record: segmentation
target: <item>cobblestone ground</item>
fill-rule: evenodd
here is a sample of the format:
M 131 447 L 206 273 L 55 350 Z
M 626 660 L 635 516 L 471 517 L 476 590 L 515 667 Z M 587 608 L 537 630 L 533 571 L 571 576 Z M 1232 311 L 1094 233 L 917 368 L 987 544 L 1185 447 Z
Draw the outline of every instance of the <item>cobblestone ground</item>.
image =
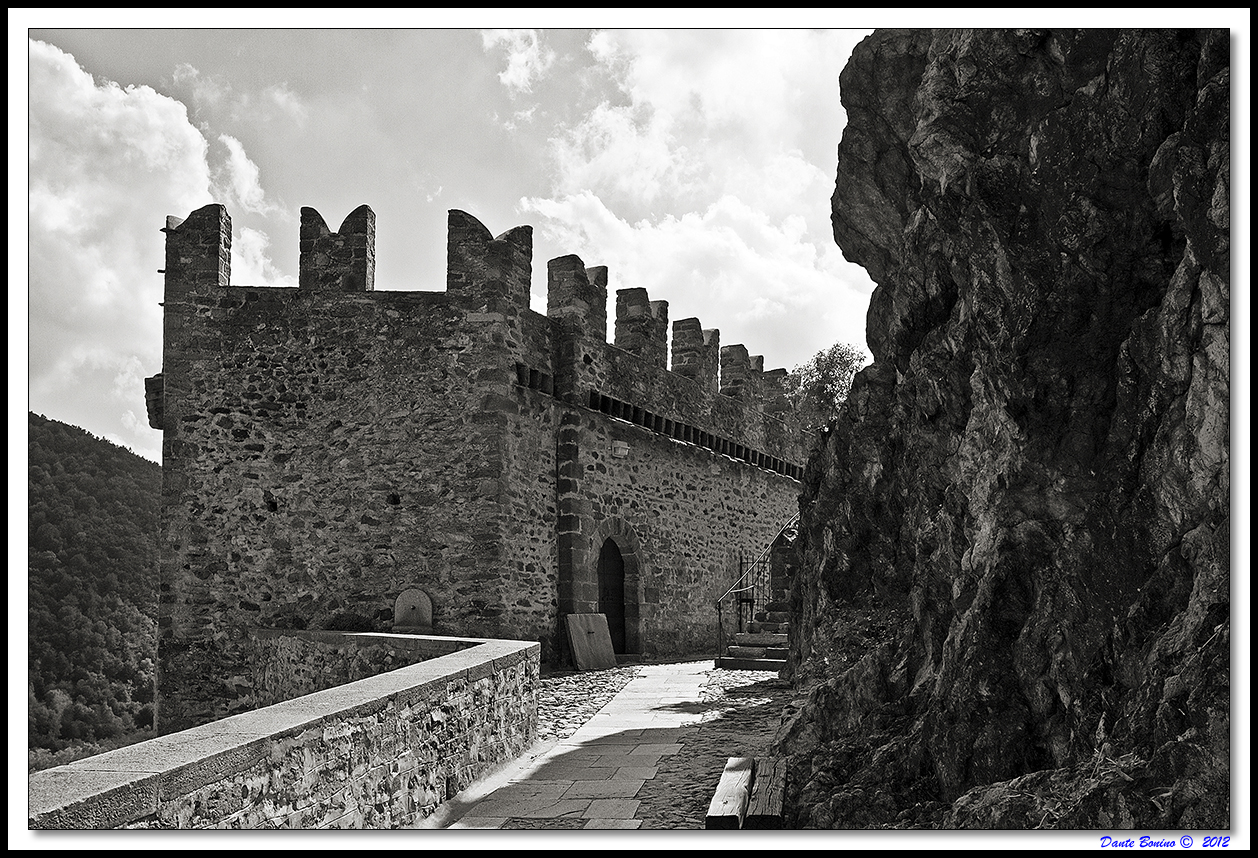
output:
M 636 664 L 597 671 L 554 673 L 540 677 L 538 700 L 538 740 L 561 740 L 570 737 L 641 671 Z
M 656 776 L 644 783 L 635 798 L 640 802 L 636 815 L 643 829 L 703 829 L 706 812 L 728 757 L 765 755 L 792 695 L 790 684 L 777 678 L 776 672 L 710 669 L 699 703 L 677 704 L 702 715 L 698 726 L 683 729 L 680 752 L 661 758 Z M 594 672 L 561 674 L 542 677 L 539 690 L 539 738 L 568 738 L 639 673 L 636 665 Z M 578 826 L 583 820 L 560 820 L 510 819 L 502 828 L 564 828 Z

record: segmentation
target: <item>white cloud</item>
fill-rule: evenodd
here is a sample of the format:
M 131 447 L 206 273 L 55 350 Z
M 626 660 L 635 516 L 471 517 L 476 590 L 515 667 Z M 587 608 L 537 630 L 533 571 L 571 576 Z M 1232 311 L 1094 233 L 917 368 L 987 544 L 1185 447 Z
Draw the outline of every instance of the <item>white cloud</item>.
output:
M 812 244 L 801 240 L 802 218 L 794 217 L 777 222 L 732 196 L 721 197 L 702 211 L 631 223 L 616 215 L 594 194 L 585 192 L 556 199 L 524 199 L 521 208 L 543 217 L 537 227 L 560 246 L 580 256 L 587 265 L 606 265 L 609 269 L 609 292 L 628 287 L 646 287 L 652 298 L 670 301 L 670 320 L 696 315 L 707 326 L 720 327 L 722 344 L 744 343 L 753 353 L 765 355 L 767 367 L 798 365 L 821 348 L 840 340 L 864 347 L 864 317 L 843 311 L 841 298 L 862 299 L 863 283 L 852 280 L 837 248 L 820 251 Z M 826 331 L 826 341 L 810 342 L 799 337 L 800 320 Z
M 190 89 L 194 106 L 215 106 L 222 103 L 230 96 L 231 86 L 220 78 L 211 78 L 201 74 L 195 67 L 187 63 L 181 63 L 176 66 L 172 76 L 176 85 Z
M 115 366 L 115 373 L 113 387 L 114 395 L 124 399 L 133 396 L 136 389 L 143 389 L 143 380 L 146 374 L 139 358 L 134 355 L 129 355 L 122 358 Z
M 296 93 L 285 83 L 281 83 L 269 87 L 263 91 L 262 96 L 277 108 L 282 113 L 290 117 L 300 125 L 304 123 L 309 114 L 309 109 Z
M 220 134 L 217 139 L 227 148 L 228 154 L 215 186 L 218 199 L 226 201 L 229 197 L 245 211 L 257 214 L 268 214 L 274 210 L 275 206 L 267 201 L 260 182 L 259 168 L 247 155 L 241 142 L 228 134 Z
M 729 192 L 771 213 L 783 216 L 799 205 L 800 193 L 813 194 L 819 212 L 830 193 L 823 188 L 833 181 L 833 153 L 844 123 L 836 85 L 845 41 L 853 41 L 852 34 L 795 30 L 741 31 L 665 31 L 596 32 L 586 46 L 618 91 L 553 141 L 558 193 L 573 193 L 587 189 L 606 195 L 616 205 L 630 204 L 642 193 L 651 205 L 699 207 Z
M 228 178 L 235 206 L 266 207 L 255 167 L 238 144 L 224 142 L 228 157 L 215 171 L 206 137 L 190 122 L 185 105 L 146 86 L 121 87 L 110 81 L 95 81 L 70 55 L 46 43 L 29 40 L 28 264 L 29 324 L 29 384 L 31 409 L 143 451 L 158 450 L 160 434 L 125 414 L 144 411 L 143 378 L 161 369 L 163 239 L 159 231 L 165 215 L 183 216 L 214 200 L 215 172 Z M 239 228 L 234 243 L 243 270 L 269 274 L 265 235 Z
M 246 286 L 297 286 L 297 279 L 281 272 L 272 262 L 267 252 L 270 245 L 270 238 L 261 231 L 247 227 L 240 227 L 233 237 L 231 253 L 232 284 Z
M 481 32 L 483 49 L 503 48 L 507 56 L 507 68 L 499 74 L 499 79 L 512 94 L 531 91 L 534 81 L 543 76 L 557 58 L 555 52 L 543 46 L 536 30 L 487 30 Z
M 179 63 L 172 74 L 172 81 L 176 87 L 187 91 L 195 115 L 200 117 L 211 111 L 223 110 L 226 116 L 236 122 L 264 122 L 286 117 L 301 126 L 309 116 L 309 109 L 296 92 L 285 82 L 273 84 L 254 94 L 237 90 L 221 75 L 207 76 L 188 63 Z
M 671 300 L 670 318 L 698 315 L 705 324 L 722 327 L 723 343 L 742 342 L 772 365 L 793 366 L 837 341 L 864 345 L 864 313 L 872 286 L 863 270 L 844 261 L 831 235 L 829 200 L 834 188 L 834 155 L 844 120 L 838 98 L 838 74 L 851 46 L 862 34 L 792 30 L 748 31 L 669 31 L 595 32 L 585 46 L 614 90 L 550 140 L 554 168 L 552 196 L 522 200 L 521 209 L 542 215 L 541 231 L 591 264 L 608 264 L 613 288 L 646 287 L 655 299 Z
M 124 427 L 133 433 L 143 428 L 145 424 L 135 415 L 134 411 L 127 409 L 122 415 L 121 422 Z
M 693 191 L 698 180 L 696 164 L 684 146 L 677 143 L 666 124 L 637 120 L 632 109 L 613 107 L 605 103 L 598 106 L 578 125 L 552 142 L 556 168 L 555 190 L 561 194 L 571 194 L 594 189 L 610 195 L 612 199 L 650 205 L 664 197 L 672 199 L 683 198 Z

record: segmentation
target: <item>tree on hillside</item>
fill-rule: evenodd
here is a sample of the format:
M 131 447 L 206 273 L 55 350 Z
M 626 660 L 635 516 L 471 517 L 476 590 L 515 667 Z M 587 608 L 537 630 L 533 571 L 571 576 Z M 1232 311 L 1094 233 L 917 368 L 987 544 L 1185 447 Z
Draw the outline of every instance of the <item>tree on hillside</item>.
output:
M 157 541 L 161 467 L 77 427 L 28 414 L 28 764 L 36 769 L 106 750 L 145 734 L 153 722 L 156 635 Z
M 813 430 L 827 426 L 837 417 L 839 407 L 845 401 L 855 373 L 866 365 L 868 359 L 864 351 L 841 342 L 819 352 L 810 359 L 787 374 L 785 385 L 786 393 L 795 408 L 801 424 L 805 429 Z

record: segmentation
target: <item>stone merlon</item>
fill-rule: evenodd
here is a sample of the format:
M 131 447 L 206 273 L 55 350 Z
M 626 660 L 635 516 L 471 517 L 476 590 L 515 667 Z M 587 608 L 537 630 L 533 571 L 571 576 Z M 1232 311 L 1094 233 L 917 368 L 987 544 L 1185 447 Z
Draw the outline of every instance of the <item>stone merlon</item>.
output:
M 703 329 L 698 318 L 679 319 L 673 323 L 672 370 L 678 374 L 695 380 L 705 392 L 718 392 L 719 353 L 719 329 Z
M 582 330 L 591 338 L 605 342 L 607 333 L 606 305 L 607 301 L 607 268 L 603 266 L 586 268 L 579 256 L 570 255 L 550 260 L 548 264 L 548 288 L 547 317 L 562 320 Z
M 164 232 L 166 236 L 164 276 L 166 293 L 200 292 L 209 287 L 228 286 L 230 279 L 231 219 L 223 205 L 211 204 L 192 212 L 186 219 L 167 217 Z
M 375 214 L 369 206 L 361 205 L 348 215 L 337 232 L 331 232 L 320 214 L 314 208 L 302 207 L 300 213 L 299 287 L 304 290 L 354 292 L 374 290 L 375 244 Z
M 453 209 L 448 212 L 447 266 L 446 292 L 471 299 L 474 310 L 517 313 L 528 308 L 532 266 L 532 228 L 526 225 L 518 226 L 496 237 L 475 217 L 465 212 Z
M 722 394 L 739 399 L 745 398 L 752 371 L 751 361 L 745 346 L 740 344 L 720 347 L 720 390 Z
M 646 290 L 642 288 L 616 290 L 616 302 L 615 345 L 637 355 L 656 367 L 665 368 L 667 364 L 668 303 L 664 301 L 650 301 Z

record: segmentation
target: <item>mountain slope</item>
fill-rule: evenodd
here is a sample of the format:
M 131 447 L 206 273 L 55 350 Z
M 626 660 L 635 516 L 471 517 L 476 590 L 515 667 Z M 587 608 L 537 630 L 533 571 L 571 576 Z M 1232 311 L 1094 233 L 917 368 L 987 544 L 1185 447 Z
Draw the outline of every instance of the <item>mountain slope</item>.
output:
M 152 722 L 156 618 L 157 538 L 161 467 L 73 426 L 32 414 L 28 415 L 29 557 L 28 739 L 33 766 L 42 767 L 124 742 Z M 49 752 L 66 752 L 54 758 Z

